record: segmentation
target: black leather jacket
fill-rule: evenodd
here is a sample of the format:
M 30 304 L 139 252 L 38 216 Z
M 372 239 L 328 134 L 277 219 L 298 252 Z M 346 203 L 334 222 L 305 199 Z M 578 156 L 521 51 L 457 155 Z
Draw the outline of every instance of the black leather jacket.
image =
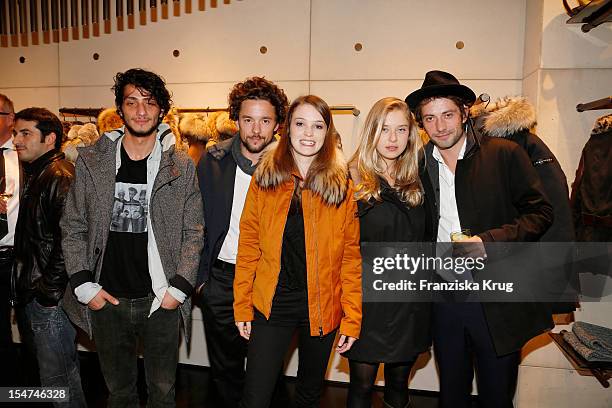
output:
M 74 166 L 64 158 L 64 153 L 53 149 L 31 163 L 24 165 L 25 181 L 20 200 L 19 217 L 16 225 L 14 242 L 15 260 L 12 290 L 13 300 L 20 304 L 26 304 L 34 298 L 43 306 L 56 306 L 64 294 L 68 280 L 61 245 L 61 234 L 59 222 L 63 212 L 65 199 L 74 176 Z

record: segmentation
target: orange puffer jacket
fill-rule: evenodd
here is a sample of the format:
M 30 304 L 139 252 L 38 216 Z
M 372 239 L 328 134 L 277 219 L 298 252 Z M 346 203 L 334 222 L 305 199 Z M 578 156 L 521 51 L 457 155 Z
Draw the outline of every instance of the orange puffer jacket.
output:
M 338 151 L 334 162 L 325 170 L 311 177 L 301 196 L 304 220 L 308 301 L 311 336 L 323 336 L 340 327 L 340 334 L 359 338 L 362 315 L 361 260 L 359 241 L 359 224 L 352 183 L 348 178 L 347 166 L 342 157 L 342 153 Z M 281 173 L 275 165 L 273 158 L 274 149 L 270 149 L 262 158 L 250 185 L 241 219 L 239 244 L 234 284 L 234 315 L 236 321 L 253 321 L 255 308 L 269 319 L 271 311 L 273 298 L 279 277 L 283 234 L 297 175 Z

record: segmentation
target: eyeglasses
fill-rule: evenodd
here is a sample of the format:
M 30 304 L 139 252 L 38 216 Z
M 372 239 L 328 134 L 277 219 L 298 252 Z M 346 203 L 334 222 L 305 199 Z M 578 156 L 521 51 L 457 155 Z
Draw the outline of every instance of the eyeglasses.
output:
M 12 114 L 12 112 L 1 112 L 0 110 L 0 116 L 7 116 Z

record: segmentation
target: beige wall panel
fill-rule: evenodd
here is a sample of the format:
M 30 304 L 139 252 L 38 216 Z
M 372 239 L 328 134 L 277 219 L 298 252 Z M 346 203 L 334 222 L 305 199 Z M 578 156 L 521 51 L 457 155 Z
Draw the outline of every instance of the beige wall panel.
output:
M 517 79 L 522 77 L 525 16 L 525 1 L 485 0 L 432 1 L 400 0 L 339 0 L 335 1 L 313 0 L 311 78 L 315 80 L 356 79 L 409 79 L 422 78 L 425 72 L 432 69 L 441 69 L 453 72 L 462 77 L 473 78 Z M 460 50 L 455 47 L 456 41 L 464 41 L 465 47 Z M 355 43 L 362 43 L 363 50 L 357 53 L 354 48 Z
M 523 79 L 522 84 L 522 93 L 536 108 L 538 105 L 540 88 L 539 90 L 539 76 L 542 70 L 537 69 Z
M 186 108 L 202 108 L 206 107 L 217 108 L 227 108 L 227 97 L 235 82 L 224 82 L 222 83 L 169 84 L 168 87 L 172 94 L 172 98 L 175 106 Z M 111 90 L 111 85 L 106 86 L 78 87 L 60 87 L 60 100 L 63 107 L 107 107 L 114 106 L 114 96 Z M 308 93 L 308 81 L 280 81 L 276 83 L 284 89 L 289 99 Z
M 15 87 L 37 87 L 58 86 L 58 45 L 45 45 L 14 48 L 4 48 L 0 49 L 0 83 L 0 87 L 4 88 Z M 25 63 L 20 63 L 20 57 L 25 57 Z
M 57 114 L 60 106 L 59 103 L 59 95 L 60 89 L 56 87 L 44 87 L 36 88 L 33 87 L 29 88 L 0 88 L 0 92 L 8 96 L 13 102 L 16 111 L 29 107 L 44 107 Z
M 612 25 L 608 23 L 601 25 L 587 33 L 581 31 L 581 24 L 565 24 L 569 18 L 564 9 L 561 1 L 555 0 L 544 0 L 542 34 L 542 55 L 541 59 L 543 68 L 612 68 Z M 574 6 L 578 4 L 577 0 L 568 3 Z
M 111 90 L 111 85 L 101 86 L 78 87 L 74 86 L 66 87 L 66 86 L 59 88 L 59 96 L 61 107 L 72 108 L 105 108 L 114 106 L 114 96 Z
M 523 76 L 524 77 L 528 76 L 541 66 L 542 31 L 543 7 L 543 0 L 528 0 L 526 4 L 525 35 L 524 53 Z
M 612 327 L 612 319 L 611 310 L 612 296 L 608 295 L 605 299 L 605 301 L 600 303 L 582 303 L 580 308 L 575 313 L 576 320 L 579 320 L 607 327 Z M 605 289 L 606 293 L 610 294 L 612 289 L 610 277 L 606 277 L 607 289 Z
M 547 407 L 564 408 L 578 407 L 583 408 L 603 408 L 612 406 L 612 393 L 607 389 L 603 388 L 595 378 L 590 376 L 582 376 L 574 370 L 569 370 L 520 366 L 519 371 L 519 382 L 515 399 L 515 407 L 520 408 Z
M 578 103 L 588 102 L 608 96 L 612 85 L 612 69 L 578 69 L 574 70 L 542 70 L 541 75 L 539 98 L 537 111 L 538 121 L 537 133 L 546 142 L 557 157 L 570 182 L 574 179 L 575 171 L 578 165 L 581 151 L 589 136 L 595 120 L 610 111 L 589 111 L 581 113 L 577 112 L 575 108 Z
M 348 158 L 355 151 L 359 143 L 359 132 L 369 110 L 376 101 L 384 97 L 393 96 L 403 99 L 412 91 L 421 87 L 422 80 L 393 81 L 311 81 L 311 92 L 322 97 L 330 105 L 348 104 L 356 106 L 362 113 L 357 117 L 345 114 L 334 116 L 335 124 L 342 138 L 344 151 Z M 490 94 L 493 99 L 503 96 L 521 94 L 521 80 L 500 81 L 490 80 L 471 80 L 464 83 L 469 86 L 477 93 L 486 92 Z
M 227 97 L 235 83 L 244 79 L 244 77 L 235 82 L 211 83 L 181 84 L 170 84 L 169 87 L 173 94 L 173 100 L 175 105 L 181 107 L 216 107 L 223 108 L 228 106 Z M 308 81 L 275 81 L 276 84 L 284 90 L 290 102 L 298 96 L 303 95 L 308 93 Z
M 98 38 L 65 43 L 60 46 L 61 85 L 102 85 L 111 84 L 113 75 L 128 68 L 140 67 L 152 70 L 160 74 L 170 83 L 215 82 L 236 81 L 252 75 L 264 75 L 273 80 L 292 79 L 308 80 L 309 2 L 301 0 L 248 0 L 227 5 L 221 4 L 217 8 L 165 20 L 132 30 L 105 35 Z M 267 54 L 260 54 L 260 46 L 267 46 Z M 92 57 L 93 53 L 99 53 L 101 59 L 94 61 Z M 178 59 L 172 55 L 175 49 L 181 53 Z

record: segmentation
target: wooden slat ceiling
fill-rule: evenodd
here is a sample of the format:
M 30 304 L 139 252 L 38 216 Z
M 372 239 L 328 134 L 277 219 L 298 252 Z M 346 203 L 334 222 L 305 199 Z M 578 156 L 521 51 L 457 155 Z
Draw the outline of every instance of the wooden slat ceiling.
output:
M 118 31 L 131 30 L 149 23 L 180 16 L 182 12 L 190 15 L 197 6 L 197 11 L 205 11 L 207 7 L 216 8 L 219 2 L 215 0 L 80 0 L 0 0 L 0 47 L 22 47 L 33 45 L 55 43 L 96 37 Z M 223 4 L 230 4 L 230 0 L 223 0 Z

